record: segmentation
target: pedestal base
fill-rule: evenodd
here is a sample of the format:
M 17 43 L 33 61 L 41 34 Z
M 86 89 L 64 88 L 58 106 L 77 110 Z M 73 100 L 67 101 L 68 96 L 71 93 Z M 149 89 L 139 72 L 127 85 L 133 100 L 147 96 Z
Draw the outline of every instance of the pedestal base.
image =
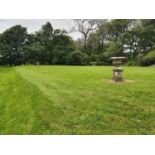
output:
M 123 69 L 121 68 L 114 68 L 113 71 L 113 81 L 118 82 L 123 82 L 122 73 L 123 73 Z

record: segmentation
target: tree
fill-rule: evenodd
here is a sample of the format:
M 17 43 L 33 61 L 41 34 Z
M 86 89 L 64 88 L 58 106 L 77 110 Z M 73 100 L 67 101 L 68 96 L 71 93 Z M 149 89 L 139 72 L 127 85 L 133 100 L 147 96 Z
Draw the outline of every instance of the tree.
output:
M 46 52 L 45 46 L 41 45 L 39 42 L 36 42 L 32 43 L 25 47 L 25 52 L 24 61 L 22 61 L 26 64 L 38 64 L 36 63 L 45 64 L 49 64 L 48 56 Z
M 75 50 L 75 46 L 73 41 L 71 37 L 66 34 L 68 33 L 64 30 L 57 29 L 53 32 L 55 32 L 54 35 L 54 40 L 53 38 L 54 44 L 53 51 L 54 57 L 52 63 L 55 64 L 65 64 L 66 62 L 66 56 L 71 52 L 74 50 Z
M 121 41 L 120 40 L 122 41 L 123 34 L 129 30 L 134 25 L 134 21 L 136 20 L 126 19 L 114 19 L 107 23 L 107 31 L 109 38 L 109 40 L 114 41 L 119 41 L 117 40 Z
M 137 30 L 138 32 L 138 36 L 139 40 L 138 41 L 138 45 L 140 49 L 140 52 L 146 52 L 150 50 L 154 44 L 155 40 L 155 31 L 152 29 L 148 27 L 143 27 Z
M 123 38 L 124 44 L 127 46 L 124 48 L 129 49 L 130 54 L 133 55 L 138 55 L 136 54 L 146 52 L 150 50 L 151 50 L 152 46 L 153 47 L 155 40 L 155 30 L 150 27 L 141 25 L 142 26 L 138 26 L 138 27 L 128 31 L 124 34 Z
M 97 33 L 99 39 L 99 43 L 100 43 L 102 50 L 104 47 L 104 45 L 108 38 L 108 32 L 107 28 L 108 24 L 108 20 L 102 20 L 102 22 L 99 22 L 98 25 L 98 29 L 96 33 Z
M 52 53 L 54 46 L 54 40 L 53 42 L 54 38 L 54 31 L 52 26 L 50 22 L 48 22 L 44 25 L 43 25 L 39 33 L 40 33 L 40 41 L 41 45 L 43 45 L 45 49 L 44 54 L 45 52 L 44 56 L 46 57 L 47 63 L 51 63 L 53 58 L 53 51 Z
M 94 31 L 97 27 L 97 20 L 91 19 L 76 19 L 74 20 L 76 25 L 73 29 L 73 31 L 79 31 L 83 36 L 84 41 L 83 42 L 83 47 L 86 48 L 87 44 L 87 40 L 90 33 L 90 32 Z
M 87 54 L 91 57 L 92 61 L 96 61 L 94 59 L 95 55 L 97 55 L 102 52 L 102 49 L 104 48 L 102 48 L 100 43 L 100 39 L 97 33 L 91 33 L 88 39 L 87 44 Z
M 26 28 L 21 26 L 22 25 L 17 25 L 8 29 L 0 35 L 0 50 L 1 56 L 3 59 L 1 63 L 9 65 L 19 65 L 23 62 L 21 62 L 24 55 L 24 47 L 27 43 L 27 36 L 28 38 L 27 30 Z
M 137 47 L 138 41 L 138 33 L 136 29 L 132 29 L 134 30 L 130 30 L 126 32 L 123 36 L 123 40 L 125 47 L 124 45 L 125 51 L 126 51 L 130 53 L 131 56 L 134 52 L 138 51 L 138 45 Z
M 98 27 L 96 31 L 94 33 L 90 33 L 89 38 L 88 36 L 87 46 L 88 54 L 91 55 L 101 54 L 106 47 L 106 44 L 108 40 L 107 26 L 108 20 L 100 20 L 98 23 Z
M 115 42 L 111 42 L 107 45 L 109 46 L 107 47 L 105 52 L 104 55 L 107 59 L 108 61 L 110 57 L 117 56 L 123 56 L 123 50 L 121 42 L 117 42 L 119 41 Z
M 135 27 L 135 20 L 120 19 L 116 19 L 114 20 L 99 20 L 98 25 L 98 26 L 95 32 L 91 32 L 87 40 L 87 49 L 88 53 L 91 53 L 97 55 L 101 55 L 104 51 L 105 53 L 108 45 L 109 47 L 109 42 L 111 47 L 113 43 L 115 47 L 115 41 L 117 45 L 118 41 L 121 46 L 122 46 L 121 49 L 123 49 L 124 43 L 125 45 L 124 40 L 127 38 L 124 38 L 124 34 L 130 30 L 131 28 Z M 114 53 L 116 52 L 114 51 L 113 51 Z M 122 53 L 123 55 L 123 52 Z

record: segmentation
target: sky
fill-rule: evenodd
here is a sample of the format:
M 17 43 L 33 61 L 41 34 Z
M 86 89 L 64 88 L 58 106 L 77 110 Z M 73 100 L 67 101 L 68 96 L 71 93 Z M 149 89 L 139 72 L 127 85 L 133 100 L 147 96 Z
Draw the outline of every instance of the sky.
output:
M 28 33 L 32 33 L 39 30 L 43 24 L 45 24 L 48 20 L 51 23 L 54 29 L 64 29 L 68 31 L 69 32 L 71 30 L 75 23 L 74 22 L 72 19 L 0 19 L 0 33 L 1 33 L 12 26 L 19 24 L 25 27 L 27 27 Z M 71 32 L 73 33 L 69 33 L 69 34 L 72 38 L 76 40 L 77 39 L 81 37 L 81 34 L 77 32 Z

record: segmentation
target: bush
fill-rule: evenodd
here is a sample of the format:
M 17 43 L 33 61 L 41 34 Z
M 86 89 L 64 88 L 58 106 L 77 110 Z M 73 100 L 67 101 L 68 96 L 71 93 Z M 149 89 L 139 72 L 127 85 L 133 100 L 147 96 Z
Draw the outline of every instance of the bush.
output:
M 154 50 L 152 51 L 151 51 L 144 56 L 139 59 L 139 64 L 143 66 L 147 66 L 155 64 L 155 50 Z
M 106 65 L 110 62 L 109 61 L 106 57 L 104 52 L 102 53 L 98 56 L 97 65 Z
M 69 53 L 66 58 L 66 64 L 75 65 L 85 65 L 89 63 L 90 61 L 89 56 L 86 54 L 80 51 L 72 51 L 74 52 Z

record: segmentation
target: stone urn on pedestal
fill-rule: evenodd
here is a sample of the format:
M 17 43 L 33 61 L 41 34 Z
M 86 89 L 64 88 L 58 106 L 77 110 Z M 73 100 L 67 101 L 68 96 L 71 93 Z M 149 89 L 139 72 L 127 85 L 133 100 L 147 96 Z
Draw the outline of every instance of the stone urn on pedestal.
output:
M 127 57 L 111 57 L 110 60 L 112 60 L 112 64 L 116 66 L 113 68 L 113 76 L 112 80 L 115 82 L 123 82 L 123 68 L 121 66 L 126 58 Z

